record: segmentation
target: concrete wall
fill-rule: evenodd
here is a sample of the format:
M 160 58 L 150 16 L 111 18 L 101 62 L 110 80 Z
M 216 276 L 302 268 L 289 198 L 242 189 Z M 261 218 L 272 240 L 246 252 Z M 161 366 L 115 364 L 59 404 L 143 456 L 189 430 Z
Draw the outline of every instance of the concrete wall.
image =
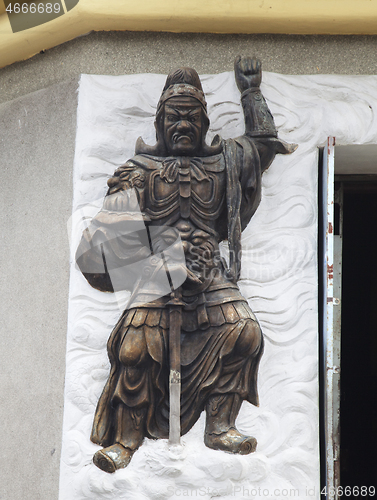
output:
M 68 248 L 66 224 L 71 212 L 72 188 L 72 168 L 75 134 L 77 81 L 71 80 L 27 95 L 0 106 L 0 165 L 1 201 L 0 232 L 2 241 L 0 265 L 1 285 L 0 317 L 1 327 L 0 372 L 0 419 L 3 438 L 0 460 L 0 498 L 6 500 L 36 499 L 50 500 L 57 498 L 63 404 L 68 286 Z
M 27 61 L 13 64 L 0 70 L 0 102 L 8 101 L 22 95 L 70 78 L 77 78 L 80 73 L 109 74 L 113 75 L 129 73 L 166 73 L 176 66 L 183 65 L 193 66 L 200 73 L 214 73 L 232 70 L 234 58 L 236 54 L 255 55 L 262 60 L 264 70 L 287 74 L 318 74 L 322 73 L 343 74 L 377 74 L 377 36 L 345 36 L 231 35 L 152 33 L 144 32 L 100 32 L 81 37 L 37 55 Z
M 2 255 L 0 260 L 2 285 L 0 307 L 2 346 L 0 353 L 0 415 L 3 437 L 0 465 L 0 500 L 52 500 L 57 499 L 61 435 L 68 291 L 68 245 L 66 223 L 71 211 L 72 187 L 72 174 L 76 121 L 76 91 L 79 74 L 166 73 L 175 66 L 192 64 L 201 74 L 231 71 L 235 54 L 255 54 L 262 59 L 264 70 L 291 74 L 324 73 L 353 74 L 377 74 L 377 37 L 343 37 L 251 35 L 200 35 L 115 32 L 111 33 L 93 33 L 40 54 L 25 62 L 17 63 L 0 70 L 0 150 Z

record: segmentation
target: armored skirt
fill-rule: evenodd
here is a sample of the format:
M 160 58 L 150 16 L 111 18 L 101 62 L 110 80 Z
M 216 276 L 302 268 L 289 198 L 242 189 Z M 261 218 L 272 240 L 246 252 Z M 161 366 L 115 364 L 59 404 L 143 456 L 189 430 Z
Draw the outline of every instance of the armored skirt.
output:
M 214 284 L 190 303 L 190 296 L 183 295 L 185 305 L 182 312 L 181 357 L 181 435 L 187 433 L 196 422 L 210 396 L 235 393 L 252 404 L 258 405 L 257 382 L 258 365 L 263 351 L 263 338 L 258 322 L 235 284 Z M 169 307 L 164 305 L 168 298 L 164 297 L 143 307 L 134 307 L 125 311 L 115 327 L 108 341 L 108 352 L 111 365 L 111 371 L 96 410 L 91 438 L 93 442 L 105 446 L 113 445 L 115 432 L 113 416 L 120 405 L 137 412 L 142 409 L 146 412 L 144 435 L 150 438 L 167 438 L 169 433 Z

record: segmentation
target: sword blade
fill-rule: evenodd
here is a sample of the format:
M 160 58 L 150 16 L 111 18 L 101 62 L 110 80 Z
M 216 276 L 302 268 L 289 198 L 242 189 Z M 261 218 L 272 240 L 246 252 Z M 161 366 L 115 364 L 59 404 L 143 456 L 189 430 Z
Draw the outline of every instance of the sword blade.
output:
M 180 445 L 180 440 L 181 429 L 180 420 L 180 407 L 181 385 L 181 365 L 180 340 L 182 321 L 182 316 L 181 305 L 175 305 L 171 304 L 169 310 L 169 349 L 170 365 L 169 388 L 169 405 L 170 409 L 169 418 L 169 443 L 172 445 Z

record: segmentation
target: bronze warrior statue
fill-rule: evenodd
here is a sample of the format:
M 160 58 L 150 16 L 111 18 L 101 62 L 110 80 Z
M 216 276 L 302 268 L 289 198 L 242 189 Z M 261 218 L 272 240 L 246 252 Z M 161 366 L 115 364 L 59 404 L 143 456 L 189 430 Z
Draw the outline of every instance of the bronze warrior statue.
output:
M 210 146 L 204 142 L 209 125 L 206 100 L 198 74 L 192 68 L 181 68 L 169 74 L 158 105 L 155 123 L 157 139 L 155 146 L 148 146 L 139 137 L 134 157 L 116 170 L 108 182 L 109 187 L 102 210 L 96 215 L 82 237 L 76 257 L 79 267 L 90 284 L 101 291 L 131 290 L 130 302 L 111 334 L 108 343 L 111 371 L 96 409 L 91 440 L 104 447 L 94 455 L 94 463 L 108 473 L 127 466 L 133 454 L 146 438 L 169 438 L 169 422 L 171 443 L 177 442 L 177 427 L 171 424 L 178 417 L 178 437 L 188 432 L 205 409 L 206 415 L 204 442 L 209 448 L 247 455 L 256 449 L 256 438 L 240 434 L 234 425 L 243 400 L 258 406 L 257 381 L 258 366 L 263 350 L 263 336 L 259 325 L 237 285 L 240 274 L 241 234 L 258 207 L 261 196 L 261 175 L 269 166 L 277 153 L 288 154 L 296 148 L 278 139 L 274 121 L 260 90 L 262 64 L 256 59 L 236 57 L 235 74 L 245 118 L 245 134 L 235 139 L 222 140 L 217 135 Z M 228 240 L 229 264 L 220 256 L 219 242 Z M 182 387 L 178 394 L 173 387 Z M 173 399 L 178 402 L 174 410 Z

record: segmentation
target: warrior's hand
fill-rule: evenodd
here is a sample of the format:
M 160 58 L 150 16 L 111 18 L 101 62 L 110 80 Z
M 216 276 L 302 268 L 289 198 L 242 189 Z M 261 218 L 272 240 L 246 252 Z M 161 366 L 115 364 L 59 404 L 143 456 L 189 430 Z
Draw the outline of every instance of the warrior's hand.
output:
M 261 65 L 261 61 L 257 59 L 248 57 L 241 58 L 241 56 L 237 56 L 234 65 L 235 77 L 237 85 L 241 93 L 245 91 L 250 88 L 257 88 L 260 86 L 262 77 Z

